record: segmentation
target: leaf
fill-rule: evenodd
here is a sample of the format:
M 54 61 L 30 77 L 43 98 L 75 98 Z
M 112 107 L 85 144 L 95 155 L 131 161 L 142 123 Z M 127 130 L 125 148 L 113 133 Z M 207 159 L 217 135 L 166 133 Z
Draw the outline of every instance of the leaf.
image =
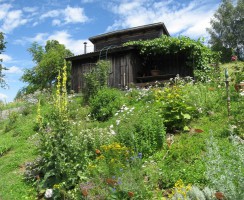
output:
M 183 130 L 185 131 L 189 131 L 190 130 L 188 126 L 184 126 Z
M 188 114 L 181 113 L 185 120 L 186 119 L 191 119 L 191 116 Z

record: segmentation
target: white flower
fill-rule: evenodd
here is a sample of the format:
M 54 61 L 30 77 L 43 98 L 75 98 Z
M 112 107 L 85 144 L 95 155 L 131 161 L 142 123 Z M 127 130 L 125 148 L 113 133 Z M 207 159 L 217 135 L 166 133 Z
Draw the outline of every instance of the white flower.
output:
M 110 130 L 110 132 L 113 136 L 114 135 L 117 133 L 113 130 Z
M 113 127 L 113 125 L 110 125 L 110 129 L 114 128 Z
M 53 195 L 53 190 L 51 189 L 47 189 L 45 192 L 45 196 L 44 194 L 45 198 L 51 198 Z
M 116 125 L 119 125 L 120 121 L 121 120 L 116 120 Z

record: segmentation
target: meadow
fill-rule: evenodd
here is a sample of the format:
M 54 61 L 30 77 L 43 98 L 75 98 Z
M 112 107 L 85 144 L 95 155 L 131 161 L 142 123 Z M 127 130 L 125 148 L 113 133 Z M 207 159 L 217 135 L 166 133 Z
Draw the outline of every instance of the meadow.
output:
M 42 91 L 26 96 L 19 102 L 8 104 L 1 102 L 0 117 L 0 200 L 43 199 L 116 199 L 120 200 L 124 199 L 187 200 L 225 200 L 241 200 L 244 195 L 244 101 L 244 93 L 235 85 L 244 80 L 244 62 L 235 61 L 212 69 L 208 80 L 195 82 L 191 77 L 186 78 L 176 77 L 165 83 L 157 83 L 153 86 L 142 88 L 131 87 L 126 90 L 121 90 L 104 87 L 90 87 L 88 93 L 78 94 L 67 94 L 65 69 L 58 79 L 57 89 L 51 91 Z M 226 87 L 225 68 L 229 73 L 229 88 L 227 92 Z M 230 108 L 228 113 L 227 93 L 230 97 Z M 7 119 L 3 118 L 2 113 L 9 111 Z M 21 106 L 20 110 L 10 110 Z

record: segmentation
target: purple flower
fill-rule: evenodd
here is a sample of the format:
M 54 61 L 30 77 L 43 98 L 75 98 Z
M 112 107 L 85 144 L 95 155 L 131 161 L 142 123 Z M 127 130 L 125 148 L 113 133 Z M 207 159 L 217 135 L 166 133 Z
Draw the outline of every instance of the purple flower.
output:
M 141 159 L 142 159 L 142 153 L 140 151 L 138 154 L 138 158 Z

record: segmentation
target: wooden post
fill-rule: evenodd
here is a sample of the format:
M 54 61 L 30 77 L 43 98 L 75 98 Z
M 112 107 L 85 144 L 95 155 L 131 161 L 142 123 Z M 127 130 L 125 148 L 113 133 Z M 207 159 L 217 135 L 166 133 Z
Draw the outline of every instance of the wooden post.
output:
M 229 82 L 228 78 L 229 78 L 228 70 L 226 68 L 225 71 L 225 77 L 226 81 L 225 79 L 226 86 L 226 90 L 227 100 L 227 104 L 228 118 L 230 117 L 230 102 L 229 87 Z

